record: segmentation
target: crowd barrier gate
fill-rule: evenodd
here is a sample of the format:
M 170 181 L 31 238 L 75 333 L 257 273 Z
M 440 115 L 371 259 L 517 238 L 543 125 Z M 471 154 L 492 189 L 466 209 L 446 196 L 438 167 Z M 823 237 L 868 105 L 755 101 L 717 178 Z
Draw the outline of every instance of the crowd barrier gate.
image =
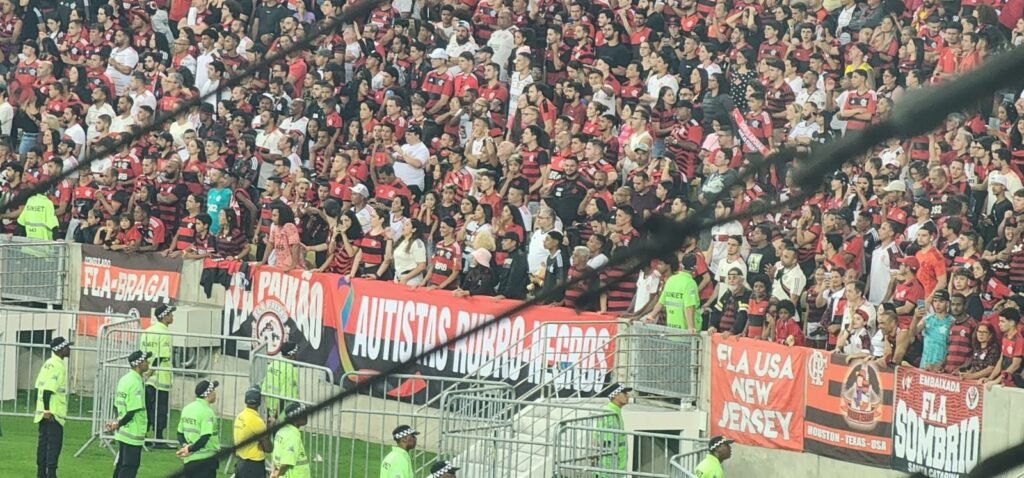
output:
M 701 450 L 697 449 L 689 452 L 677 454 L 670 459 L 671 469 L 670 478 L 697 478 L 693 471 L 708 453 L 707 450 Z
M 307 407 L 325 400 L 342 390 L 334 382 L 333 371 L 325 367 L 286 359 L 279 356 L 266 355 L 266 344 L 261 344 L 252 355 L 249 382 L 254 385 L 260 385 L 263 397 L 261 408 L 262 415 L 267 418 L 275 409 L 279 412 L 293 402 Z M 307 425 L 300 428 L 312 476 L 320 478 L 338 478 L 341 448 L 339 407 L 335 405 L 308 416 Z M 225 466 L 225 473 L 229 473 L 230 460 Z
M 44 362 L 52 355 L 48 345 L 52 338 L 62 336 L 74 342 L 67 364 L 68 412 L 67 420 L 92 421 L 98 369 L 96 365 L 98 360 L 97 337 L 79 334 L 80 317 L 101 315 L 111 322 L 131 320 L 127 315 L 93 313 L 74 311 L 49 310 L 8 305 L 0 305 L 0 416 L 33 417 L 36 405 L 35 379 Z
M 22 237 L 3 235 L 0 239 L 0 302 L 15 303 L 38 303 L 53 307 L 64 306 L 68 282 L 69 258 L 69 243 L 59 241 L 45 241 Z
M 442 413 L 446 391 L 498 390 L 495 396 L 510 397 L 515 394 L 508 384 L 492 381 L 414 374 L 392 374 L 365 392 L 350 396 L 341 402 L 341 435 L 350 439 L 343 446 L 341 465 L 345 478 L 374 478 L 378 476 L 380 461 L 395 443 L 391 435 L 392 430 L 400 424 L 410 425 L 421 433 L 416 449 L 411 452 L 414 476 L 429 476 L 429 466 L 439 457 L 447 457 L 445 426 Z M 341 379 L 341 384 L 346 390 L 376 374 L 364 372 L 348 372 Z M 468 476 L 479 476 L 468 472 L 459 472 Z
M 655 478 L 670 478 L 671 469 L 670 460 L 676 453 L 706 450 L 707 440 L 684 438 L 678 435 L 611 429 L 607 428 L 606 420 L 614 415 L 610 413 L 567 419 L 558 424 L 554 442 L 554 476 L 559 478 L 624 477 Z M 619 467 L 620 451 L 618 444 L 626 445 L 626 461 L 624 469 Z

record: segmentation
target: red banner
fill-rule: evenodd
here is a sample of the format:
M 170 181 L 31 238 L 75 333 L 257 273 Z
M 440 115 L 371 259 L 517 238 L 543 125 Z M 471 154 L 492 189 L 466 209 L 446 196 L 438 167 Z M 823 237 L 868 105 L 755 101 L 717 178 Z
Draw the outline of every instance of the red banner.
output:
M 450 291 L 429 291 L 383 281 L 353 280 L 335 274 L 300 272 L 285 273 L 271 267 L 257 267 L 248 277 L 237 273 L 227 293 L 223 317 L 225 334 L 253 337 L 268 343 L 269 353 L 276 353 L 281 343 L 289 339 L 300 343 L 299 359 L 334 369 L 339 374 L 356 371 L 375 372 L 418 355 L 512 307 L 517 302 L 486 297 L 455 298 Z M 493 379 L 511 383 L 536 384 L 568 364 L 587 363 L 576 373 L 561 373 L 563 390 L 590 394 L 600 392 L 612 368 L 613 352 L 611 340 L 618 326 L 611 317 L 574 311 L 558 307 L 533 307 L 513 317 L 499 319 L 479 333 L 422 359 L 413 371 L 433 375 L 462 376 L 476 372 Z
M 899 367 L 897 371 L 897 382 L 893 440 L 892 465 L 894 469 L 910 472 L 919 472 L 931 477 L 962 477 L 978 463 L 980 454 L 981 422 L 984 392 L 978 382 L 961 380 L 953 376 L 932 373 L 909 367 Z
M 81 266 L 79 282 L 79 310 L 107 314 L 121 314 L 148 319 L 154 308 L 162 304 L 172 304 L 176 302 L 182 266 L 182 259 L 166 257 L 158 253 L 148 253 L 130 254 L 112 251 L 93 245 L 82 245 L 81 250 Z M 101 326 L 108 322 L 108 316 L 102 315 L 89 316 L 84 315 L 79 318 L 78 335 L 95 336 Z
M 743 444 L 802 451 L 804 439 L 803 422 L 805 367 L 809 348 L 780 346 L 771 342 L 742 338 L 722 338 L 721 333 L 712 336 L 711 403 L 711 435 L 723 435 Z
M 859 360 L 848 363 L 846 355 L 830 353 L 814 349 L 808 355 L 805 423 L 805 451 L 845 461 L 881 467 L 889 467 L 892 444 L 892 413 L 894 374 L 891 368 L 879 367 L 872 362 Z

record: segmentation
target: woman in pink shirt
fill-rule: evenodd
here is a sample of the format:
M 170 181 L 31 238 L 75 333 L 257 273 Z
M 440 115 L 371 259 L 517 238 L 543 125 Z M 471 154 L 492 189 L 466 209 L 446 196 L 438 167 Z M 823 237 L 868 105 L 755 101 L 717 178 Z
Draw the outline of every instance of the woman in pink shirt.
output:
M 281 202 L 272 206 L 271 220 L 273 224 L 267 237 L 268 246 L 261 262 L 288 271 L 294 268 L 304 268 L 304 263 L 302 259 L 301 246 L 298 229 L 295 223 L 294 215 L 290 207 Z

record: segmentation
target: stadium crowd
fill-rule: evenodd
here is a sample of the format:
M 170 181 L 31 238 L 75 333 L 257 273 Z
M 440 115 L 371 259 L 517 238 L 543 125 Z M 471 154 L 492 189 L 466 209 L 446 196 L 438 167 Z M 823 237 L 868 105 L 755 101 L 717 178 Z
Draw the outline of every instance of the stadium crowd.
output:
M 706 205 L 718 219 L 797 192 L 786 163 L 748 172 L 746 165 L 784 146 L 806 150 L 884 118 L 910 91 L 957 77 L 1024 39 L 1024 0 L 667 1 L 384 0 L 364 16 L 213 96 L 152 134 L 137 137 L 112 155 L 79 165 L 90 149 L 107 149 L 195 95 L 206 95 L 268 55 L 288 49 L 310 29 L 353 8 L 341 0 L 178 0 L 139 3 L 32 0 L 0 2 L 0 59 L 6 83 L 0 95 L 2 202 L 52 175 L 73 172 L 46 193 L 0 215 L 3 233 L 72 240 L 130 252 L 154 251 L 196 259 L 247 260 L 288 269 L 318 270 L 465 294 L 522 299 L 601 266 L 646 233 L 645 220 L 657 214 L 680 220 Z M 608 269 L 602 276 L 623 279 L 581 308 L 696 329 L 831 349 L 1020 387 L 1024 340 L 1017 331 L 1024 299 L 1024 171 L 1024 99 L 1001 91 L 927 134 L 888 142 L 838 170 L 801 208 L 724 223 L 688 243 L 668 262 L 656 261 L 635 276 Z M 551 302 L 573 305 L 592 283 L 572 287 Z M 692 279 L 695 298 L 668 279 L 685 274 Z

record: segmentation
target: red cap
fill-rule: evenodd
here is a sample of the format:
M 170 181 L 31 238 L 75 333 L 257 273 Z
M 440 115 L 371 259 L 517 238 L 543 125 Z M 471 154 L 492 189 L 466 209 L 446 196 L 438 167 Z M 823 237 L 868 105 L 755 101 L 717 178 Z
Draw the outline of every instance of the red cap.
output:
M 918 259 L 914 256 L 906 256 L 898 259 L 897 260 L 898 263 L 907 265 L 907 267 L 911 269 L 915 269 L 920 268 L 920 263 Z

